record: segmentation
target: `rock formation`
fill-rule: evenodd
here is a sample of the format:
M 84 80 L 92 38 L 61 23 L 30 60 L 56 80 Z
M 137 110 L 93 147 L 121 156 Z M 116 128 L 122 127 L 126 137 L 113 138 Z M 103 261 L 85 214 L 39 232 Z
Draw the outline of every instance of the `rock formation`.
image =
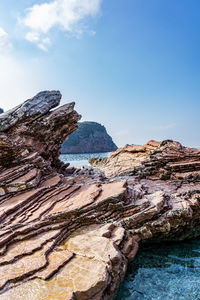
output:
M 2 165 L 6 165 L 13 166 L 22 164 L 24 159 L 31 163 L 34 159 L 38 160 L 44 164 L 43 172 L 51 166 L 57 169 L 64 168 L 63 164 L 59 161 L 60 150 L 60 146 L 67 136 L 77 129 L 77 121 L 81 118 L 74 110 L 74 102 L 70 103 L 50 112 L 51 109 L 56 107 L 60 103 L 61 95 L 59 91 L 52 91 L 50 92 L 41 92 L 31 99 L 27 100 L 21 105 L 5 113 L 0 115 L 0 135 L 2 141 L 0 147 L 0 160 Z M 31 155 L 30 160 L 27 158 Z
M 152 141 L 143 146 L 128 146 L 113 153 L 102 168 L 107 177 L 93 173 L 89 175 L 77 171 L 68 176 L 68 166 L 59 161 L 60 145 L 68 135 L 76 129 L 80 116 L 74 109 L 74 103 L 67 104 L 54 110 L 50 110 L 58 105 L 61 97 L 59 92 L 43 92 L 14 109 L 0 116 L 0 284 L 0 300 L 19 300 L 23 299 L 36 300 L 53 299 L 104 300 L 112 298 L 124 276 L 128 261 L 133 259 L 138 249 L 139 244 L 152 241 L 161 242 L 195 237 L 200 235 L 200 150 L 182 147 L 178 142 L 168 141 L 160 143 Z M 108 173 L 108 166 L 112 170 Z
M 180 143 L 170 140 L 166 140 L 162 142 L 158 142 L 152 140 L 142 146 L 138 145 L 127 145 L 123 148 L 120 148 L 116 151 L 111 153 L 110 158 L 94 158 L 90 159 L 90 164 L 94 166 L 99 166 L 104 173 L 108 177 L 122 176 L 126 175 L 131 176 L 135 175 L 141 178 L 147 178 L 154 180 L 162 179 L 165 180 L 174 180 L 178 179 L 183 180 L 188 180 L 199 179 L 200 175 L 200 149 L 190 148 L 182 146 Z
M 78 124 L 79 126 L 77 130 L 70 135 L 67 139 L 62 145 L 61 152 L 64 154 L 70 153 L 71 154 L 89 153 L 108 152 L 114 151 L 118 148 L 117 147 L 110 136 L 108 134 L 105 127 L 98 123 L 94 122 L 79 122 Z

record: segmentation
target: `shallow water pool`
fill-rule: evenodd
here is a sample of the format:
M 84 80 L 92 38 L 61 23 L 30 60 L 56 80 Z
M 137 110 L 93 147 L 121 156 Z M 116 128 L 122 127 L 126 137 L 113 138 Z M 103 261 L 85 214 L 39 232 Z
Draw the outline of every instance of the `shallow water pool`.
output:
M 200 300 L 200 240 L 194 240 L 185 242 L 165 244 L 161 246 L 158 244 L 146 246 L 141 249 L 133 262 L 129 266 L 127 275 L 124 282 L 121 284 L 120 289 L 114 300 L 134 300 L 139 299 L 158 300 Z

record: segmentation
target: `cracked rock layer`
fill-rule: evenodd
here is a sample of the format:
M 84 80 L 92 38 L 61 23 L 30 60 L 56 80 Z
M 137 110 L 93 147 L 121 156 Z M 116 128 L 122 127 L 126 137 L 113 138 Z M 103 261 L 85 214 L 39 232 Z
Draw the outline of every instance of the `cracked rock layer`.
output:
M 93 171 L 83 172 L 70 168 L 59 160 L 60 146 L 67 136 L 77 129 L 77 125 L 80 115 L 75 111 L 73 102 L 52 110 L 60 103 L 61 95 L 58 91 L 47 91 L 40 93 L 16 108 L 0 116 L 0 299 L 98 299 L 111 299 L 124 277 L 128 261 L 133 259 L 137 252 L 140 243 L 154 241 L 158 242 L 184 239 L 199 236 L 200 221 L 200 150 L 183 147 L 180 143 L 172 141 L 157 142 L 151 141 L 142 146 L 127 146 L 112 153 L 110 158 L 101 160 L 91 160 L 92 164 L 99 167 L 105 176 L 99 175 Z

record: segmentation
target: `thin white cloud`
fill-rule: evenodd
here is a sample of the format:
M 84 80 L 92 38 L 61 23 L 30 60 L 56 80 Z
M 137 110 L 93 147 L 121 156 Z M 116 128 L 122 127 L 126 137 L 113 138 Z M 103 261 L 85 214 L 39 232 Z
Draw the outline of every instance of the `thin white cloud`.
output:
M 50 44 L 49 33 L 52 28 L 56 27 L 63 31 L 74 35 L 79 36 L 88 29 L 87 28 L 84 23 L 88 17 L 95 17 L 100 12 L 100 8 L 102 0 L 53 0 L 55 1 L 48 2 L 41 4 L 37 4 L 27 9 L 26 14 L 24 18 L 20 19 L 20 22 L 29 29 L 28 33 L 26 35 L 27 40 L 36 44 L 43 50 L 47 50 L 48 45 Z M 93 35 L 95 31 L 91 31 Z
M 3 53 L 8 51 L 12 48 L 12 44 L 9 39 L 8 33 L 1 27 L 0 28 L 0 53 Z
M 47 37 L 45 38 L 43 38 L 38 44 L 38 46 L 41 50 L 46 51 L 48 50 L 48 47 L 51 43 L 50 39 Z
M 26 35 L 26 39 L 31 42 L 36 43 L 39 41 L 39 34 L 36 32 L 28 32 Z

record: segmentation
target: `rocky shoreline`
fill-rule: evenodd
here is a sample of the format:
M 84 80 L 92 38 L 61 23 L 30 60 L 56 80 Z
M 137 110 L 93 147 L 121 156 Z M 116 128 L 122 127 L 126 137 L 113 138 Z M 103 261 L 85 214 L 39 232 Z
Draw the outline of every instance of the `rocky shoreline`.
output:
M 131 145 L 117 150 L 107 159 L 94 159 L 90 162 L 100 169 L 100 173 L 73 169 L 59 160 L 60 146 L 69 134 L 76 130 L 81 116 L 74 110 L 74 102 L 51 110 L 60 104 L 61 95 L 59 91 L 42 92 L 10 111 L 0 115 L 0 275 L 0 300 L 38 299 L 58 299 L 101 300 L 112 299 L 124 277 L 127 265 L 137 253 L 140 243 L 170 241 L 199 237 L 200 230 L 200 149 L 183 147 L 180 143 L 168 140 L 163 142 L 151 141 L 142 146 Z

